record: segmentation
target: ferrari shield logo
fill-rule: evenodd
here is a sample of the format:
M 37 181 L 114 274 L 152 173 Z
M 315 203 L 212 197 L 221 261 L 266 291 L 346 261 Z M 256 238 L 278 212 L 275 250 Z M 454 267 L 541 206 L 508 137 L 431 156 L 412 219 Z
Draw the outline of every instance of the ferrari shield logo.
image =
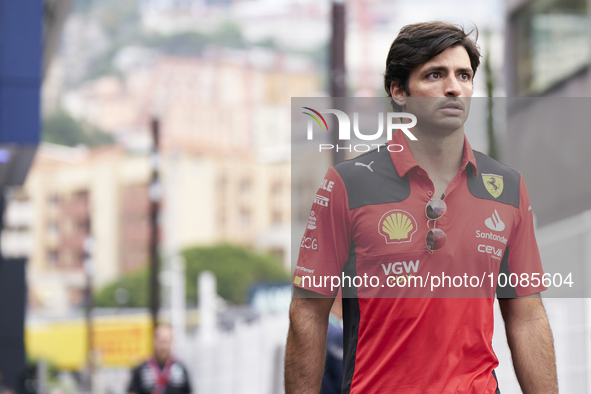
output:
M 495 198 L 499 197 L 502 194 L 504 185 L 503 181 L 503 177 L 498 175 L 492 174 L 482 174 L 483 183 L 487 191 Z

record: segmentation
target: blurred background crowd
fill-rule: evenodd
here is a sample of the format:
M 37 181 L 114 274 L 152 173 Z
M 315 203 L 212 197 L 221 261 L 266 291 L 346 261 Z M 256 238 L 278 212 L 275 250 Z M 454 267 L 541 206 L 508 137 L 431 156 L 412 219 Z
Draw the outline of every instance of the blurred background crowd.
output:
M 561 107 L 589 108 L 591 47 L 589 2 L 585 0 L 443 0 L 73 0 L 35 0 L 21 10 L 20 0 L 0 0 L 0 27 L 4 33 L 20 20 L 39 25 L 43 40 L 38 48 L 0 35 L 0 53 L 3 60 L 37 50 L 37 104 L 16 94 L 6 67 L 0 67 L 0 185 L 2 189 L 0 292 L 1 331 L 20 326 L 20 335 L 0 333 L 0 362 L 5 382 L 19 392 L 58 393 L 125 393 L 130 368 L 152 353 L 152 325 L 154 318 L 171 323 L 175 334 L 174 351 L 187 366 L 197 393 L 280 393 L 292 264 L 297 257 L 299 234 L 292 234 L 292 197 L 299 185 L 291 185 L 290 106 L 291 97 L 327 97 L 336 82 L 349 97 L 383 97 L 383 74 L 388 48 L 402 26 L 421 21 L 442 20 L 480 29 L 479 43 L 485 57 L 475 80 L 475 97 L 533 97 L 560 100 Z M 576 259 L 591 263 L 591 220 L 586 203 L 591 193 L 584 175 L 574 176 L 589 165 L 587 121 L 576 118 L 571 129 L 558 121 L 550 132 L 540 132 L 539 123 L 549 125 L 547 101 L 510 102 L 506 99 L 495 99 L 507 126 L 500 130 L 496 121 L 470 132 L 474 148 L 490 153 L 524 173 L 536 213 L 540 246 L 545 259 Z M 547 300 L 557 342 L 559 377 L 569 393 L 591 392 L 591 311 L 586 300 Z M 24 136 L 21 128 L 10 129 L 11 104 L 40 113 L 26 133 L 37 134 L 37 141 L 17 145 L 8 132 Z M 498 373 L 503 392 L 518 392 L 503 337 L 495 347 L 503 367 Z M 331 49 L 340 41 L 344 46 L 344 71 L 331 70 Z M 335 5 L 344 11 L 341 21 L 333 19 Z M 20 310 L 18 292 L 25 294 L 26 309 Z M 18 276 L 9 264 L 27 265 Z M 15 338 L 25 344 L 21 351 L 9 343 Z M 344 34 L 332 36 L 337 22 Z

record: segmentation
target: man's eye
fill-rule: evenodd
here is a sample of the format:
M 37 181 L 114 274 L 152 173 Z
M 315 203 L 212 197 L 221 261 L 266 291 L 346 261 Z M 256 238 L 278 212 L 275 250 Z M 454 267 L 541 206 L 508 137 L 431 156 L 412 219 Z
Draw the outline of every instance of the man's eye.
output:
M 440 77 L 439 73 L 435 72 L 431 73 L 430 72 L 427 76 L 427 78 L 432 79 L 436 79 Z
M 459 76 L 464 80 L 470 80 L 470 74 L 466 73 L 463 73 Z

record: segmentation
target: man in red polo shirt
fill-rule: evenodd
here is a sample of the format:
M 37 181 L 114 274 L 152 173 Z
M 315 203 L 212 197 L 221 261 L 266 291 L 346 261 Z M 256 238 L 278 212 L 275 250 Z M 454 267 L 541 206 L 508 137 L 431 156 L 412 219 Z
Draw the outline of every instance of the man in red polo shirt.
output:
M 517 377 L 524 393 L 557 393 L 556 368 L 551 330 L 538 293 L 546 289 L 540 281 L 543 272 L 533 229 L 533 219 L 528 194 L 520 173 L 472 150 L 462 128 L 469 112 L 472 82 L 481 57 L 475 44 L 461 28 L 438 22 L 407 25 L 392 44 L 387 60 L 385 87 L 395 106 L 417 117 L 417 125 L 412 129 L 416 142 L 398 130 L 389 145 L 331 167 L 317 193 L 323 197 L 312 208 L 315 224 L 306 228 L 293 278 L 294 288 L 285 363 L 286 394 L 318 393 L 322 377 L 329 310 L 340 285 L 343 291 L 344 349 L 343 393 L 500 393 L 494 370 L 499 363 L 492 349 L 494 290 L 498 295 Z M 496 288 L 498 276 L 519 278 L 512 287 Z M 411 275 L 422 282 L 407 286 Z

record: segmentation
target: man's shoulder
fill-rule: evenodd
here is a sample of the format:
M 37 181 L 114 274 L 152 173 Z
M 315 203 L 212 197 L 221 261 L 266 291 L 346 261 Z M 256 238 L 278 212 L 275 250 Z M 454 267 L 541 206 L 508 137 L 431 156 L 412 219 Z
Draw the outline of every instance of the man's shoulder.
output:
M 139 364 L 136 364 L 136 365 L 132 367 L 132 374 L 140 374 L 143 369 L 148 368 L 147 361 L 144 361 Z
M 513 168 L 498 161 L 478 151 L 473 151 L 477 167 L 477 174 L 472 171 L 467 171 L 467 180 L 470 193 L 475 197 L 481 199 L 490 200 L 509 205 L 519 208 L 520 195 L 521 173 Z
M 132 369 L 135 370 L 140 370 L 148 366 L 148 360 L 145 360 L 138 364 L 135 364 Z
M 503 174 L 505 176 L 509 177 L 513 177 L 519 180 L 521 176 L 521 173 L 513 168 L 505 164 L 500 162 L 481 152 L 473 150 L 474 157 L 475 157 L 479 173 L 486 173 L 491 171 Z
M 363 206 L 393 202 L 401 202 L 410 196 L 410 186 L 407 177 L 400 178 L 394 166 L 390 154 L 385 145 L 381 145 L 380 147 L 356 157 L 339 163 L 334 167 L 344 183 L 349 203 L 349 209 L 355 209 Z
M 345 160 L 335 165 L 335 169 L 342 178 L 346 178 L 361 179 L 367 176 L 368 173 L 375 173 L 379 169 L 384 169 L 391 170 L 393 167 L 393 163 L 385 145 L 381 145 L 377 148 L 350 159 Z
M 182 362 L 178 360 L 174 360 L 173 365 L 175 365 L 181 368 L 185 371 L 189 371 L 188 370 L 185 364 Z

